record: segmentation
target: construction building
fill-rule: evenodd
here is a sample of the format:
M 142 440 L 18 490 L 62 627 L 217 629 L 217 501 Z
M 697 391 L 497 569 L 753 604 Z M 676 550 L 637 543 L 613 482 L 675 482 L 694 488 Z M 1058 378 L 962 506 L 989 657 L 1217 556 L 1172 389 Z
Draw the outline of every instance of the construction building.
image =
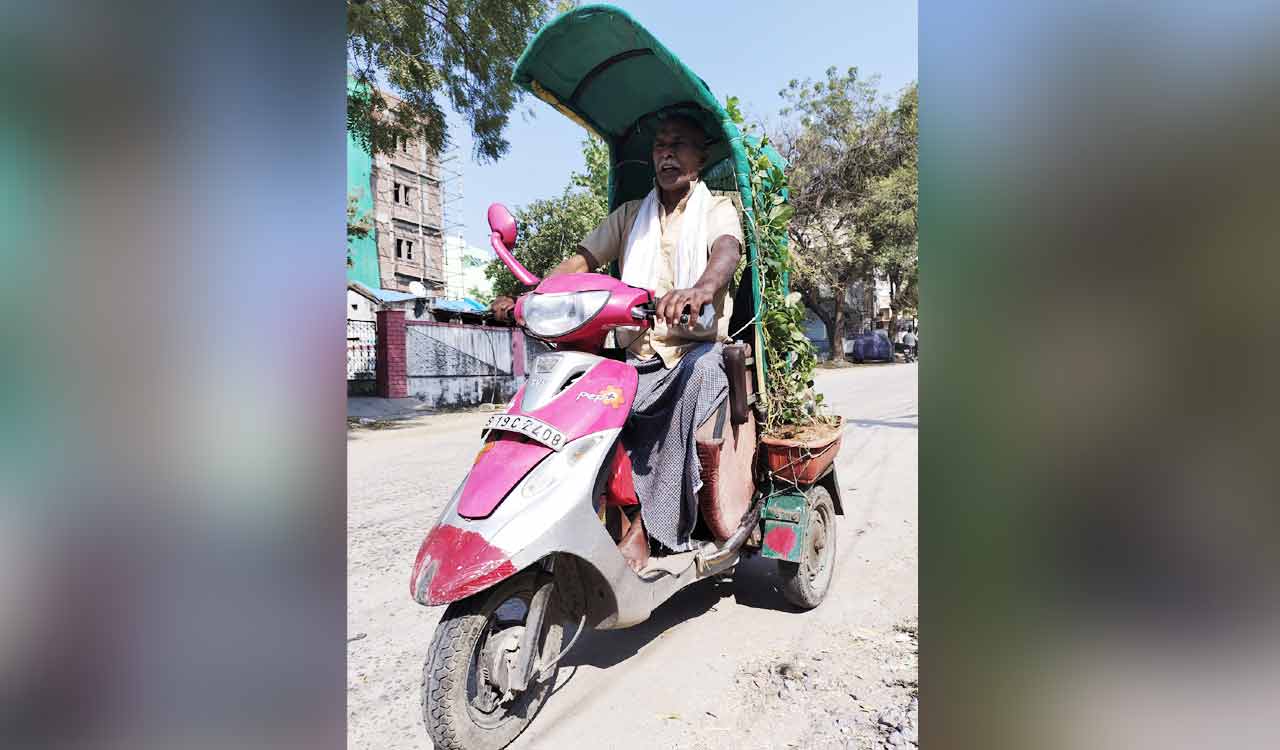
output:
M 348 281 L 358 282 L 369 288 L 411 293 L 424 297 L 444 296 L 446 291 L 444 235 L 448 186 L 443 183 L 451 176 L 442 167 L 441 155 L 430 150 L 425 143 L 413 140 L 402 141 L 393 153 L 371 156 L 348 132 L 348 195 L 355 200 L 358 212 L 372 220 L 374 230 L 369 237 L 348 240 Z M 384 93 L 394 104 L 396 97 Z

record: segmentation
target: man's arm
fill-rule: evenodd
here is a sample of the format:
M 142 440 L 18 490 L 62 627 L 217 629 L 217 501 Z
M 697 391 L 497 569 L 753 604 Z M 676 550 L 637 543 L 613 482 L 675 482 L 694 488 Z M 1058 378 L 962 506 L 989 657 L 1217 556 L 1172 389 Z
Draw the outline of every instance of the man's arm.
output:
M 548 273 L 546 277 L 551 277 L 571 273 L 584 273 L 592 271 L 600 265 L 586 248 L 579 245 L 574 253 L 564 260 Z
M 727 286 L 738 264 L 740 256 L 740 245 L 737 239 L 728 235 L 721 235 L 714 243 L 706 268 L 696 284 L 691 288 L 671 291 L 660 300 L 657 307 L 657 316 L 671 326 L 678 325 L 680 317 L 685 307 L 691 307 L 694 319 L 698 316 L 703 305 L 712 303 L 715 294 L 721 289 Z
M 579 246 L 575 252 L 546 274 L 545 278 L 571 273 L 580 273 L 589 272 L 600 265 L 586 248 Z M 510 318 L 510 314 L 516 302 L 512 297 L 500 296 L 493 301 L 490 307 L 498 320 L 506 320 Z

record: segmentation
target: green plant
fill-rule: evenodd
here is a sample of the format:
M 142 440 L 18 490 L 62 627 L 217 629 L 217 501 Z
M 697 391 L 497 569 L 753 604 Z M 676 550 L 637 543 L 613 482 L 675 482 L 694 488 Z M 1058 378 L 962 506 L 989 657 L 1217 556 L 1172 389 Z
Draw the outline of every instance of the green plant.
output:
M 793 261 L 787 243 L 788 227 L 794 210 L 788 201 L 788 181 L 783 166 L 770 158 L 771 147 L 767 134 L 743 137 L 750 173 L 753 220 L 747 220 L 747 231 L 755 238 L 761 285 L 761 315 L 764 356 L 768 369 L 767 384 L 764 393 L 766 412 L 765 434 L 777 434 L 810 426 L 831 424 L 831 420 L 821 413 L 823 397 L 812 390 L 817 354 L 803 327 L 805 312 L 800 293 L 788 290 Z M 726 109 L 735 123 L 748 132 L 735 97 L 729 97 Z M 737 273 L 739 282 L 744 265 Z
M 353 192 L 348 192 L 347 209 L 347 249 L 346 264 L 348 268 L 353 267 L 354 263 L 350 242 L 354 239 L 363 239 L 369 237 L 375 228 L 371 217 L 368 212 L 362 211 L 359 204 L 363 197 L 363 190 L 358 188 Z
M 473 286 L 467 290 L 466 295 L 467 296 L 485 305 L 489 305 L 493 301 L 494 295 L 490 292 L 483 291 L 479 287 Z

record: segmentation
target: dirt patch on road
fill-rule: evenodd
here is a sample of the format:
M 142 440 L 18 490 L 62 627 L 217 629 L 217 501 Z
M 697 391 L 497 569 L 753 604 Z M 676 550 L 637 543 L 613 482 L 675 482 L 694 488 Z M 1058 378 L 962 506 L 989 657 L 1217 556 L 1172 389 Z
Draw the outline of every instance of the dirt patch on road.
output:
M 733 694 L 723 701 L 728 708 L 713 726 L 698 728 L 696 738 L 683 747 L 725 749 L 742 747 L 880 750 L 918 747 L 918 627 L 914 619 L 882 632 L 851 628 L 824 634 L 820 648 L 803 652 L 781 651 L 757 657 L 743 664 L 736 676 Z

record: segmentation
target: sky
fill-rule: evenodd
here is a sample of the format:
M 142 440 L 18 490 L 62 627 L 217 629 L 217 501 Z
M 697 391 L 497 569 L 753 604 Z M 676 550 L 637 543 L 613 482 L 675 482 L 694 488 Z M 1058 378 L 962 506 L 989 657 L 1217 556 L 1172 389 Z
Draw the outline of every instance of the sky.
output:
M 775 118 L 784 101 L 777 94 L 791 79 L 824 78 L 827 67 L 858 67 L 862 75 L 880 74 L 882 92 L 894 93 L 917 78 L 917 3 L 913 0 L 826 0 L 785 3 L 756 0 L 646 0 L 637 3 L 624 0 L 612 3 L 626 10 L 706 81 L 715 97 L 738 96 L 748 120 Z M 481 166 L 472 159 L 470 131 L 457 116 L 450 116 L 450 134 L 458 148 L 453 168 L 461 173 L 461 199 L 449 206 L 445 224 L 459 229 L 469 244 L 487 249 L 489 230 L 484 216 L 490 203 L 500 202 L 514 209 L 537 199 L 557 196 L 568 184 L 571 173 L 582 169 L 581 145 L 585 131 L 530 94 L 516 107 L 505 135 L 511 145 L 507 155 L 496 163 Z

